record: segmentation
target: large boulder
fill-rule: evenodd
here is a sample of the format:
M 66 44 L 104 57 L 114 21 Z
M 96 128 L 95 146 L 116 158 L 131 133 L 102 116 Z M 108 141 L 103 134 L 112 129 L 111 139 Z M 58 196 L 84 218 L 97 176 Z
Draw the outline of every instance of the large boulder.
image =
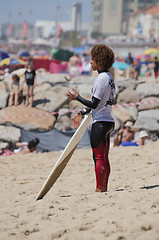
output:
M 151 96 L 159 97 L 159 84 L 152 82 L 146 82 L 148 83 L 143 83 L 138 85 L 136 89 L 137 94 L 139 95 L 141 99 Z
M 14 106 L 5 108 L 0 111 L 0 123 L 2 124 L 6 124 L 8 123 L 13 125 L 14 126 L 27 130 L 48 130 L 53 128 L 56 118 L 50 113 L 34 108 L 27 107 L 24 105 L 20 105 L 18 106 Z
M 37 74 L 36 78 L 37 84 L 40 84 L 48 82 L 49 83 L 52 85 L 58 84 L 60 83 L 64 83 L 68 81 L 65 79 L 70 79 L 70 78 L 69 74 L 65 73 L 53 74 L 46 72 L 48 73 L 43 73 Z
M 34 92 L 35 95 L 37 92 L 46 91 L 50 90 L 52 87 L 49 83 L 45 83 L 41 84 L 35 85 Z
M 9 93 L 8 93 L 4 82 L 0 82 L 0 108 L 5 108 L 7 106 L 7 102 L 9 95 Z
M 157 110 L 151 110 L 143 111 L 139 112 L 137 120 L 134 125 L 134 127 L 138 128 L 142 128 L 148 130 L 148 131 L 152 131 L 155 132 L 153 131 L 159 132 L 159 109 L 155 109 Z
M 115 81 L 115 84 L 118 88 L 120 93 L 120 91 L 122 91 L 127 88 L 134 90 L 135 90 L 135 89 L 137 85 L 137 83 L 134 79 L 130 78 L 125 78 L 121 80 Z
M 15 127 L 9 126 L 4 126 L 0 125 L 0 141 L 7 142 L 16 142 L 20 140 L 20 129 L 19 129 Z
M 34 103 L 33 103 L 36 108 L 51 112 L 59 110 L 62 106 L 68 102 L 68 98 L 66 94 L 67 89 L 66 87 L 58 86 L 54 86 L 56 87 L 52 87 L 50 90 L 46 91 L 42 91 L 35 93 L 34 98 Z
M 117 98 L 117 103 L 129 103 L 138 102 L 140 99 L 139 95 L 137 94 L 135 90 L 129 89 L 128 88 L 124 90 L 120 93 L 119 94 Z
M 113 110 L 113 115 L 120 121 L 122 125 L 127 121 L 134 121 L 132 114 L 129 112 L 123 107 L 119 106 L 120 107 L 114 107 Z
M 67 131 L 71 130 L 75 127 L 73 127 L 73 122 L 69 116 L 65 115 L 63 116 L 61 116 L 60 120 L 55 123 L 54 127 L 59 130 L 62 131 L 60 130 Z
M 145 101 L 145 104 L 143 104 L 139 105 L 138 107 L 138 111 L 148 110 L 153 109 L 159 108 L 159 98 L 155 97 L 149 97 L 142 99 L 142 101 L 144 103 Z

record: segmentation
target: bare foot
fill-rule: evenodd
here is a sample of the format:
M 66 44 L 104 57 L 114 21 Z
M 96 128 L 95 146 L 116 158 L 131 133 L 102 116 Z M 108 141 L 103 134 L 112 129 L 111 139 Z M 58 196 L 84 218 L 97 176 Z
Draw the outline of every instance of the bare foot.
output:
M 101 189 L 97 188 L 96 188 L 96 192 L 106 192 L 106 189 L 105 191 L 102 187 Z

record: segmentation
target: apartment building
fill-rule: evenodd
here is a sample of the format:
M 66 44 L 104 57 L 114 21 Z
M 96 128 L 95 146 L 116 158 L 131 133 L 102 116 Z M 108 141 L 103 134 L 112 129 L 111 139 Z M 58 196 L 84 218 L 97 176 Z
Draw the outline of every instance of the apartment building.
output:
M 100 32 L 104 34 L 119 34 L 123 33 L 126 34 L 128 30 L 128 26 L 129 18 L 133 13 L 140 9 L 147 8 L 147 7 L 159 4 L 159 0 L 96 0 L 91 2 L 91 26 L 92 30 L 96 32 Z

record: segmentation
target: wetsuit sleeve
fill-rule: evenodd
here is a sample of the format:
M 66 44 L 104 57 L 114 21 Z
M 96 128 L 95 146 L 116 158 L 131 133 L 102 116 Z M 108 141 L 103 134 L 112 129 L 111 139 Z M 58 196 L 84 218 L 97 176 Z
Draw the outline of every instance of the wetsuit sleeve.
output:
M 98 104 L 99 104 L 100 100 L 94 97 L 92 97 L 92 101 L 85 99 L 79 95 L 77 96 L 77 100 L 83 104 L 87 107 L 93 109 L 97 108 Z

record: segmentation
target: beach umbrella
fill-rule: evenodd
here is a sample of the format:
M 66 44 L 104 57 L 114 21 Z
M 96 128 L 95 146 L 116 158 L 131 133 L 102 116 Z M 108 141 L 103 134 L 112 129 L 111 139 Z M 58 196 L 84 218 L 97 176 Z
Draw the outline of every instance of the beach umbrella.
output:
M 20 51 L 18 54 L 19 57 L 30 57 L 30 53 L 27 51 Z
M 124 71 L 124 70 L 130 66 L 130 65 L 124 62 L 116 61 L 115 62 L 113 65 L 113 67 Z
M 20 68 L 20 69 L 13 71 L 12 74 L 15 74 L 19 76 L 20 77 L 22 77 L 24 74 L 26 70 L 26 68 Z
M 159 49 L 154 48 L 150 48 L 145 51 L 144 52 L 145 55 L 151 55 L 152 53 L 155 54 L 157 52 L 159 52 Z
M 28 64 L 24 61 L 20 59 L 16 58 L 6 58 L 0 62 L 0 67 L 2 67 L 6 65 L 9 66 L 20 65 L 24 65 Z
M 4 52 L 6 51 L 0 50 L 0 60 L 2 60 L 9 57 L 8 53 Z

